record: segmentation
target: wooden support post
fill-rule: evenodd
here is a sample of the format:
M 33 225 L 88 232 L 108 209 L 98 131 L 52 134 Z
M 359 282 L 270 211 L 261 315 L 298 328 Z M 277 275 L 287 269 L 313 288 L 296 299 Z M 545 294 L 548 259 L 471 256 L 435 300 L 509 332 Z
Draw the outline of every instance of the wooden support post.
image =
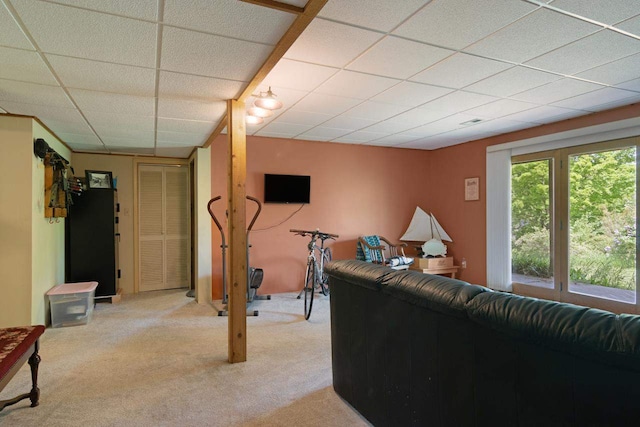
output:
M 229 238 L 229 278 L 228 337 L 229 341 L 228 356 L 230 363 L 244 362 L 247 358 L 246 327 L 247 279 L 246 203 L 246 141 L 245 108 L 244 102 L 228 99 L 227 103 L 228 159 L 228 180 Z

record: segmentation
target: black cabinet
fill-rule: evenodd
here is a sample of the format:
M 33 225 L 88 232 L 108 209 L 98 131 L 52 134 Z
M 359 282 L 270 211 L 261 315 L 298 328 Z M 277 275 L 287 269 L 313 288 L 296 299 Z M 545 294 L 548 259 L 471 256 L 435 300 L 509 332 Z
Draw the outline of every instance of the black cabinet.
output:
M 66 222 L 66 282 L 70 283 L 75 282 L 98 281 L 95 297 L 107 297 L 116 295 L 118 286 L 118 271 L 117 248 L 119 237 L 117 229 L 117 189 L 89 189 L 78 196 L 74 196 Z

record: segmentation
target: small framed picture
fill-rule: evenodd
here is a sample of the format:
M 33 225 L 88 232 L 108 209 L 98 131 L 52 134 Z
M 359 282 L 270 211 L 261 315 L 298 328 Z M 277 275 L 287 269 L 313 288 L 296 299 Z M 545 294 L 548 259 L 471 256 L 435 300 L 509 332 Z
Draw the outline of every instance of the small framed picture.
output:
M 108 171 L 100 171 L 86 170 L 85 173 L 86 178 L 86 182 L 88 189 L 109 189 L 113 188 L 113 183 L 112 172 Z
M 471 178 L 465 178 L 465 201 L 475 201 L 480 199 L 479 188 L 479 177 L 475 177 Z

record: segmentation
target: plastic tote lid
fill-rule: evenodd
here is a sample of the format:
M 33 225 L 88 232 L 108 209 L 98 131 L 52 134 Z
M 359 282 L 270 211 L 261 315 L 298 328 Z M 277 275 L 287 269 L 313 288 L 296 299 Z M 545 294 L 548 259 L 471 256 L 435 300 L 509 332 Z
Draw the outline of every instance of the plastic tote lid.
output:
M 59 295 L 77 293 L 82 293 L 91 292 L 95 290 L 98 286 L 98 282 L 94 281 L 89 282 L 67 283 L 55 286 L 47 292 L 47 295 Z

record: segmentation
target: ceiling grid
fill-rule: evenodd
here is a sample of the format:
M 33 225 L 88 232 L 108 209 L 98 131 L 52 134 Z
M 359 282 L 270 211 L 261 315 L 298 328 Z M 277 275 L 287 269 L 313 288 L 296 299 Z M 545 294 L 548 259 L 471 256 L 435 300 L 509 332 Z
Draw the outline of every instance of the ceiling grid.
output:
M 476 0 L 329 0 L 255 90 L 248 92 L 257 75 L 306 6 L 306 0 L 266 1 L 210 0 L 139 0 L 133 3 L 115 0 L 0 0 L 0 113 L 36 116 L 75 151 L 186 157 L 223 127 L 227 100 L 272 88 L 285 107 L 259 125 L 246 125 L 248 135 L 417 149 L 433 149 L 640 102 L 640 0 L 485 0 L 479 9 Z

